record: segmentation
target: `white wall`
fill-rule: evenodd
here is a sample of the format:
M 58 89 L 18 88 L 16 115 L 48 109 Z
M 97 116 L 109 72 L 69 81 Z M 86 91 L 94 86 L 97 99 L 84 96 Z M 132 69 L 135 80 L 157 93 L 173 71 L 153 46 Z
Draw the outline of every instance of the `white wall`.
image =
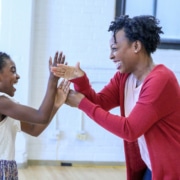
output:
M 12 54 L 17 65 L 21 78 L 16 97 L 18 101 L 35 107 L 39 106 L 45 92 L 48 75 L 48 62 L 49 56 L 54 56 L 55 51 L 59 50 L 63 50 L 66 55 L 66 59 L 70 65 L 75 65 L 77 61 L 80 61 L 82 67 L 87 73 L 94 88 L 98 90 L 102 88 L 109 80 L 111 76 L 115 73 L 115 65 L 109 59 L 109 39 L 110 35 L 107 31 L 110 22 L 114 19 L 115 7 L 115 0 L 78 0 L 74 1 L 66 0 L 37 0 L 39 1 L 31 0 L 26 1 L 20 0 L 14 2 L 10 0 L 4 0 L 4 3 L 12 3 L 11 6 L 6 5 L 11 13 L 6 18 L 11 19 L 5 23 L 7 32 L 1 33 L 1 37 L 4 43 L 0 44 L 2 49 Z M 22 156 L 20 155 L 23 150 L 24 157 L 30 160 L 53 160 L 73 162 L 105 162 L 118 163 L 124 161 L 124 156 L 122 140 L 114 135 L 108 132 L 96 124 L 80 111 L 65 105 L 58 111 L 57 115 L 47 129 L 37 138 L 26 135 L 18 137 L 16 145 L 17 147 L 16 158 L 18 163 L 22 163 Z M 179 59 L 180 55 L 180 51 L 168 50 L 158 50 L 153 56 L 156 62 L 164 63 L 174 71 L 180 82 L 180 63 Z M 77 139 L 77 133 L 85 132 L 88 137 L 85 141 Z M 115 109 L 113 113 L 119 114 L 119 110 Z M 26 143 L 22 149 L 22 139 Z M 58 132 L 59 138 L 56 140 L 56 132 Z
M 9 54 L 16 64 L 17 70 L 20 76 L 20 79 L 17 86 L 18 91 L 17 91 L 15 96 L 16 100 L 23 104 L 28 104 L 29 94 L 29 84 L 30 80 L 29 77 L 29 73 L 31 70 L 29 67 L 31 59 L 30 60 L 31 50 L 31 28 L 32 28 L 31 24 L 32 16 L 33 2 L 29 0 L 27 1 L 20 0 L 16 1 L 10 0 L 0 0 L 1 5 L 0 33 L 0 51 L 3 51 Z M 17 137 L 16 152 L 17 150 L 16 156 L 16 160 L 17 158 L 19 164 L 24 164 L 27 160 L 27 154 L 26 139 L 24 133 L 18 133 Z
M 54 56 L 54 52 L 57 50 L 63 50 L 66 55 L 66 59 L 70 65 L 75 65 L 77 61 L 80 61 L 82 67 L 86 70 L 95 86 L 100 89 L 100 86 L 104 85 L 114 73 L 114 66 L 109 60 L 109 38 L 108 27 L 110 22 L 114 17 L 115 1 L 109 0 L 92 1 L 84 0 L 79 0 L 74 3 L 71 1 L 64 0 L 58 1 L 45 1 L 48 3 L 43 3 L 44 1 L 40 0 L 35 3 L 34 15 L 33 48 L 33 54 L 31 70 L 34 72 L 31 75 L 32 82 L 31 85 L 31 92 L 30 104 L 34 106 L 38 106 L 44 94 L 46 85 L 48 72 L 47 69 L 47 62 L 49 55 Z M 41 134 L 38 138 L 28 137 L 28 158 L 32 160 L 49 160 L 91 162 L 117 162 L 124 161 L 124 155 L 123 151 L 122 140 L 106 131 L 93 122 L 86 116 L 82 119 L 82 112 L 64 105 L 59 111 L 58 115 L 54 119 L 54 120 L 42 135 Z M 84 142 L 77 139 L 77 132 L 85 131 L 87 138 Z M 53 136 L 55 131 L 60 131 L 60 139 L 56 140 Z

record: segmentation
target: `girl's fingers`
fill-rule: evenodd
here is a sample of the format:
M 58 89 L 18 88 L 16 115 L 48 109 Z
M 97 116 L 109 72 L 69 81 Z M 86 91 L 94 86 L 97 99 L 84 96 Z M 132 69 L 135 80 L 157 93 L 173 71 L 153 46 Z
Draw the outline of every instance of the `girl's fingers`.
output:
M 69 91 L 70 86 L 70 82 L 64 79 L 60 84 L 60 87 L 65 94 L 67 94 Z
M 65 60 L 65 55 L 61 55 L 63 56 L 59 59 L 59 63 L 61 64 L 64 64 Z
M 61 89 L 63 88 L 63 85 L 65 81 L 65 79 L 63 79 L 59 85 L 58 88 Z
M 57 59 L 57 63 L 55 64 L 59 64 L 61 61 L 63 54 L 63 52 L 61 51 L 58 56 Z
M 55 53 L 53 65 L 56 66 L 58 64 L 64 64 L 65 62 L 65 54 L 64 56 L 62 50 L 59 54 L 58 51 Z
M 56 65 L 57 63 L 58 56 L 58 52 L 56 52 L 54 58 L 53 65 Z
M 49 60 L 49 65 L 51 68 L 52 64 L 52 57 L 50 57 Z

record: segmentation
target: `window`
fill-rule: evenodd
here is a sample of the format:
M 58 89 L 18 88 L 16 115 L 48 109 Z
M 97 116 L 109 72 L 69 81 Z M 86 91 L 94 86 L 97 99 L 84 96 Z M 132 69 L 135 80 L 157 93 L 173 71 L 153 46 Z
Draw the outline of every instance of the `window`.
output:
M 147 14 L 155 16 L 156 18 L 160 20 L 160 24 L 164 33 L 161 37 L 161 42 L 158 48 L 165 49 L 170 49 L 168 48 L 175 49 L 180 49 L 180 24 L 178 18 L 180 16 L 180 12 L 178 9 L 180 6 L 180 1 L 178 0 L 165 1 L 163 0 L 145 0 L 147 1 L 142 0 L 138 0 L 134 1 L 130 0 L 116 0 L 116 17 L 124 14 L 128 14 L 131 17 L 138 15 Z

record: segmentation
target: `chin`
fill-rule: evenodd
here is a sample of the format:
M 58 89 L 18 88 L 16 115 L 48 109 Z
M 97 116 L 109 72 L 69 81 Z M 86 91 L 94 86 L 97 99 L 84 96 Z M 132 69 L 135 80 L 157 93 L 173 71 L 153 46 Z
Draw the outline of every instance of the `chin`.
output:
M 127 73 L 122 69 L 118 69 L 119 72 L 122 73 Z
M 119 72 L 123 74 L 125 73 L 129 73 L 131 72 L 126 69 L 121 69 L 123 68 L 117 70 L 119 71 Z
M 9 96 L 13 97 L 15 93 L 14 92 L 12 93 L 8 93 Z

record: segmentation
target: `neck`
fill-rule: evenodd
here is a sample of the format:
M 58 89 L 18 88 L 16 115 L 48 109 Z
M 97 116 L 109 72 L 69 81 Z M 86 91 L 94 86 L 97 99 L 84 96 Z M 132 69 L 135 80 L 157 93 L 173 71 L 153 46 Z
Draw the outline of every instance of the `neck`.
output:
M 155 65 L 153 62 L 152 58 L 151 57 L 146 61 L 143 62 L 145 63 L 141 63 L 133 74 L 134 74 L 137 80 L 137 85 L 138 87 L 141 83 L 142 85 L 142 83 L 149 73 L 151 72 Z

